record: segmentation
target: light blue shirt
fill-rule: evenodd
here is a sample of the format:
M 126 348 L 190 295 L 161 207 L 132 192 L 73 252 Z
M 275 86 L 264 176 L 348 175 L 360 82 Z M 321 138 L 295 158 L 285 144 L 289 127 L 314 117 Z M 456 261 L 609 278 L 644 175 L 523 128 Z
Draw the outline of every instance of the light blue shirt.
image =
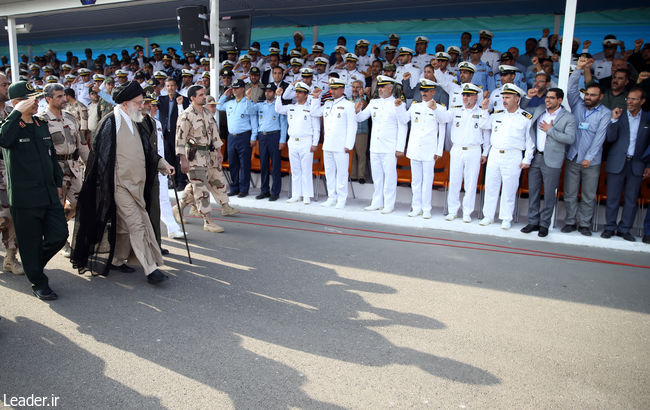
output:
M 501 75 L 502 74 L 498 73 L 488 77 L 488 90 L 491 91 L 497 88 L 499 88 L 503 85 L 501 81 Z M 516 72 L 513 82 L 516 86 L 520 87 L 525 93 L 528 89 L 528 86 L 525 80 L 524 75 L 520 72 Z
M 611 111 L 601 104 L 589 110 L 580 96 L 580 92 L 578 87 L 580 78 L 582 77 L 582 70 L 576 69 L 569 78 L 567 96 L 572 112 L 575 116 L 578 127 L 575 141 L 569 148 L 567 154 L 567 159 L 571 161 L 575 161 L 579 163 L 585 160 L 591 161 L 590 167 L 601 163 L 602 149 L 606 134 L 607 128 L 611 118 Z
M 481 87 L 484 90 L 489 90 L 489 77 L 488 73 L 491 72 L 491 69 L 485 62 L 481 61 L 477 64 L 475 64 L 476 68 L 476 71 L 473 76 L 471 82 L 476 85 Z M 457 80 L 460 85 L 460 70 L 457 76 Z
M 218 102 L 217 107 L 218 111 L 226 111 L 228 130 L 230 134 L 238 134 L 251 131 L 251 140 L 254 141 L 257 139 L 258 127 L 257 115 L 251 115 L 251 109 L 252 103 L 244 96 L 238 103 L 235 98 L 228 100 L 226 95 L 223 93 Z
M 288 124 L 286 115 L 281 115 L 276 112 L 275 107 L 275 99 L 271 102 L 266 101 L 252 104 L 252 110 L 251 115 L 256 115 L 259 123 L 259 132 L 267 132 L 280 131 L 280 143 L 286 143 Z
M 101 90 L 100 92 L 99 90 L 98 96 L 99 96 L 106 101 L 114 106 L 117 105 L 109 94 L 105 91 Z
M 636 143 L 641 117 L 642 112 L 640 109 L 635 118 L 628 110 L 627 113 L 630 131 L 630 141 L 627 152 L 627 156 L 633 156 L 635 152 Z

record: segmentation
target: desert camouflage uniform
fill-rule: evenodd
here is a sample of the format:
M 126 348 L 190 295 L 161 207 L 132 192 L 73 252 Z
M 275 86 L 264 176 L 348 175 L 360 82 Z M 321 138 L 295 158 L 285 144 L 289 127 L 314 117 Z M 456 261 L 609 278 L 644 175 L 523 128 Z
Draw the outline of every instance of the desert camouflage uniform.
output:
M 89 129 L 88 124 L 88 110 L 83 104 L 78 101 L 72 104 L 68 104 L 64 110 L 72 115 L 78 125 L 83 144 L 88 145 L 87 137 Z
M 7 191 L 7 174 L 4 160 L 0 155 L 0 232 L 2 235 L 2 243 L 7 253 L 6 254 L 3 265 L 3 271 L 12 271 L 17 274 L 24 273 L 21 264 L 16 260 L 17 248 L 16 236 L 12 217 L 11 216 Z M 11 107 L 5 106 L 5 110 L 0 110 L 0 124 L 8 116 L 11 111 Z

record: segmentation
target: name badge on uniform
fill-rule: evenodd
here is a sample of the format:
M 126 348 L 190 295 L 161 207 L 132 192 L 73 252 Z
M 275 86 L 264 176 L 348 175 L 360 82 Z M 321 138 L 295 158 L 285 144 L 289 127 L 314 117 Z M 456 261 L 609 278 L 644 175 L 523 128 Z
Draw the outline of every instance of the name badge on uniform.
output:
M 293 119 L 293 115 L 290 115 L 289 118 L 291 121 Z
M 273 116 L 272 119 L 273 120 L 275 121 L 276 120 L 276 116 Z
M 417 123 L 419 122 L 419 117 L 416 117 L 414 122 Z
M 31 141 L 30 138 L 23 138 L 19 139 L 19 141 L 20 143 L 29 142 Z
M 241 117 L 242 119 L 245 118 L 245 114 L 241 114 Z
M 477 129 L 478 129 L 478 123 L 475 123 L 474 128 Z
M 341 118 L 341 114 L 339 113 L 338 112 L 337 118 Z
M 259 117 L 260 121 L 261 120 L 263 119 L 263 115 L 260 114 Z
M 580 122 L 579 125 L 578 129 L 583 130 L 588 130 L 589 128 L 589 123 L 587 122 Z
M 460 123 L 458 122 L 456 122 L 456 127 L 460 127 Z
M 304 121 L 306 121 L 307 120 L 307 116 L 305 115 L 304 117 Z

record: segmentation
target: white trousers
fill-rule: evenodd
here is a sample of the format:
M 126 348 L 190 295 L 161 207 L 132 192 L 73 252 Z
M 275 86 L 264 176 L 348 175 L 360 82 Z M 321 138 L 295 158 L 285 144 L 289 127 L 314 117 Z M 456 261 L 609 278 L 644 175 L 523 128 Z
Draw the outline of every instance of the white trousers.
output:
M 345 203 L 348 193 L 349 159 L 349 154 L 344 152 L 343 153 L 330 151 L 324 151 L 324 163 L 328 193 L 328 197 L 337 201 Z
M 159 181 L 159 195 L 161 216 L 161 220 L 165 225 L 167 229 L 168 234 L 174 232 L 181 232 L 181 228 L 175 219 L 173 215 L 172 208 L 169 197 L 168 182 L 168 177 L 162 175 L 158 175 Z
M 432 184 L 434 177 L 434 167 L 435 161 L 421 161 L 410 159 L 411 169 L 412 205 L 411 206 L 413 210 L 418 211 L 422 210 L 426 211 L 430 211 L 432 207 L 431 200 L 433 187 Z
M 310 141 L 306 144 L 289 144 L 289 156 L 291 172 L 292 189 L 292 197 L 304 197 L 309 198 L 313 197 L 313 153 L 310 151 L 311 145 Z
M 460 194 L 461 186 L 464 180 L 465 193 L 462 204 L 463 216 L 470 216 L 475 209 L 476 191 L 481 164 L 481 146 L 476 146 L 467 147 L 464 151 L 461 146 L 452 146 L 450 153 L 450 177 L 448 197 L 448 210 L 450 214 L 456 215 L 460 207 Z
M 493 219 L 496 209 L 497 202 L 499 198 L 499 189 L 501 188 L 501 197 L 499 219 L 510 221 L 513 219 L 513 213 L 521 170 L 520 165 L 522 161 L 522 152 L 517 150 L 506 150 L 502 153 L 498 150 L 493 148 L 490 152 L 487 164 L 486 172 L 485 195 L 485 203 L 483 209 L 484 216 Z
M 394 153 L 376 153 L 370 152 L 371 166 L 371 172 L 373 180 L 374 189 L 371 206 L 388 209 L 393 209 L 396 197 L 397 177 L 397 172 L 396 165 L 397 159 Z

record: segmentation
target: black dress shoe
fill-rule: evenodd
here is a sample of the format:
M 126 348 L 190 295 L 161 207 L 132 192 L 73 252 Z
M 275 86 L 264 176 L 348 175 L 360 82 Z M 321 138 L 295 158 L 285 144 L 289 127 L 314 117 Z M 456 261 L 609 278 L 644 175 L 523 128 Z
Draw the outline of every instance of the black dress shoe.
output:
M 623 233 L 619 231 L 615 234 L 620 237 L 627 241 L 634 242 L 636 241 L 636 238 L 630 233 L 629 232 Z
M 248 196 L 248 192 L 241 192 L 236 196 L 239 198 L 243 198 Z
M 120 272 L 127 273 L 132 273 L 136 271 L 136 269 L 127 265 L 128 264 L 123 264 L 119 266 L 118 266 L 111 264 L 110 267 L 111 270 L 119 270 Z
M 269 201 L 277 201 L 279 199 L 279 195 L 270 195 L 269 197 Z
M 366 182 L 365 178 L 359 178 L 358 183 L 361 184 L 365 184 Z
M 266 192 L 267 193 L 261 193 L 254 198 L 258 200 L 259 200 L 263 199 L 268 198 L 271 196 L 270 193 Z
M 49 287 L 45 289 L 32 289 L 33 294 L 41 300 L 55 300 L 59 297 L 58 296 L 55 292 L 53 292 Z
M 160 270 L 156 269 L 146 277 L 148 282 L 153 284 L 162 282 L 168 279 L 169 279 L 167 275 L 163 274 Z
M 615 235 L 613 230 L 605 230 L 600 234 L 601 238 L 608 239 Z
M 162 255 L 167 255 L 169 254 L 169 250 L 161 247 L 160 250 Z
M 642 239 L 642 242 L 648 244 L 650 244 L 650 235 L 644 235 Z
M 538 237 L 546 237 L 548 234 L 548 228 L 546 227 L 539 227 Z
M 592 232 L 590 228 L 588 227 L 580 227 L 579 230 L 580 234 L 584 235 L 585 236 L 592 236 Z
M 576 225 L 565 225 L 561 230 L 562 233 L 570 233 L 577 230 L 577 229 Z
M 227 196 L 235 196 L 239 194 L 239 191 L 231 191 L 227 193 Z
M 523 233 L 531 233 L 531 232 L 540 230 L 540 226 L 538 225 L 528 224 L 520 230 Z

